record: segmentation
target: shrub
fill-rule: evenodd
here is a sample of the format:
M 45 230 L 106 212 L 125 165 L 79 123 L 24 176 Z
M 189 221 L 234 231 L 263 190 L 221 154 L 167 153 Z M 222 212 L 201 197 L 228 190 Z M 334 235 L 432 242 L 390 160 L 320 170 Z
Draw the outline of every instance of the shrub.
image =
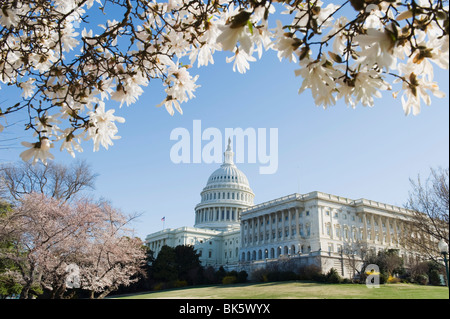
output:
M 252 279 L 258 282 L 266 282 L 268 281 L 268 277 L 267 276 L 269 272 L 266 268 L 261 268 L 254 270 L 252 273 Z
M 243 270 L 244 271 L 240 271 L 237 276 L 237 282 L 240 283 L 245 283 L 247 280 L 248 274 L 247 272 Z
M 389 276 L 387 282 L 390 283 L 397 283 L 401 282 L 401 279 L 400 278 L 392 277 L 394 276 Z
M 379 276 L 380 282 L 380 284 L 386 284 L 388 281 L 389 275 L 383 272 L 381 272 Z
M 229 284 L 233 284 L 237 282 L 237 277 L 235 276 L 224 276 L 222 280 L 222 284 L 226 285 Z
M 189 283 L 185 280 L 177 280 L 173 282 L 173 287 L 176 288 L 186 287 L 188 284 Z
M 424 274 L 419 274 L 414 277 L 414 281 L 419 284 L 424 285 L 428 284 L 428 276 Z
M 153 290 L 157 291 L 162 290 L 165 288 L 165 284 L 161 282 L 161 283 L 156 284 L 153 288 Z
M 348 278 L 347 278 L 343 278 L 342 281 L 342 283 L 346 284 L 350 284 L 354 282 L 350 279 Z
M 311 279 L 314 281 L 321 282 L 326 282 L 327 278 L 327 276 L 326 275 L 321 273 L 320 271 L 319 273 L 317 273 L 313 274 Z
M 285 271 L 280 273 L 280 277 L 279 280 L 282 281 L 286 281 L 297 280 L 298 278 L 298 276 L 292 271 Z
M 429 274 L 429 283 L 432 285 L 438 286 L 441 285 L 441 281 L 439 271 L 435 269 L 432 269 Z
M 327 274 L 326 277 L 326 282 L 331 283 L 339 283 L 343 280 L 342 279 L 335 268 L 331 268 Z
M 314 277 L 316 277 L 320 275 L 321 273 L 321 269 L 319 266 L 315 265 L 307 265 L 309 266 L 300 267 L 298 270 L 298 276 L 299 280 L 315 280 Z

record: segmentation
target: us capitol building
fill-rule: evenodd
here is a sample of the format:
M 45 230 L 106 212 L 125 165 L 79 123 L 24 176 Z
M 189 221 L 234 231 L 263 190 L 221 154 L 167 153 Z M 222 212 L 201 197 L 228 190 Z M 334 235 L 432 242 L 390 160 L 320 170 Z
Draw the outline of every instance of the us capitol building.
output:
M 354 272 L 348 261 L 358 259 L 359 252 L 362 247 L 376 252 L 387 248 L 398 249 L 403 258 L 415 258 L 402 245 L 402 236 L 408 232 L 407 223 L 411 213 L 404 208 L 365 199 L 351 199 L 315 191 L 305 194 L 296 193 L 256 205 L 254 205 L 254 194 L 244 173 L 237 168 L 233 161 L 234 154 L 229 140 L 222 165 L 212 173 L 201 193 L 201 201 L 195 208 L 195 227 L 183 227 L 175 229 L 165 229 L 147 236 L 146 241 L 156 257 L 162 246 L 193 245 L 200 255 L 201 265 L 217 267 L 223 266 L 228 270 L 245 270 L 250 274 L 255 269 L 284 260 L 295 260 L 301 265 L 315 264 L 321 267 L 323 272 L 327 272 L 330 268 L 335 268 L 343 277 L 351 277 Z

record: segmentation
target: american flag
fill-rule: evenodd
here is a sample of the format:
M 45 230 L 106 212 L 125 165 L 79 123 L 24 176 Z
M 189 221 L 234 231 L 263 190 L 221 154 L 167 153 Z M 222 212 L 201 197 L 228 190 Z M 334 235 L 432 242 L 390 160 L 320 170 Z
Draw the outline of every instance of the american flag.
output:
M 165 219 L 165 216 L 161 218 L 161 222 L 162 220 L 164 223 Z

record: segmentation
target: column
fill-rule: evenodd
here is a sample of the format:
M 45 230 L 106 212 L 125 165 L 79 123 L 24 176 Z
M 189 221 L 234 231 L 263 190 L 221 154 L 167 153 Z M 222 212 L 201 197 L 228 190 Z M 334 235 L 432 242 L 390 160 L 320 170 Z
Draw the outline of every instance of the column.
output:
M 276 210 L 275 215 L 275 219 L 276 223 L 275 226 L 276 224 L 275 231 L 275 242 L 278 242 L 278 225 L 279 227 L 278 218 L 278 213 Z
M 373 214 L 370 215 L 371 221 L 371 239 L 373 243 L 375 240 L 375 219 Z
M 391 235 L 391 218 L 386 218 L 386 227 L 387 231 L 386 236 L 388 244 L 388 246 L 392 246 Z
M 288 214 L 289 230 L 289 238 L 292 238 L 292 223 L 291 208 L 289 208 L 288 210 Z
M 270 232 L 269 234 L 270 238 L 270 242 L 272 243 L 276 240 L 273 237 L 272 232 L 273 234 L 273 229 L 275 228 L 274 217 L 273 218 L 273 213 L 269 213 L 270 225 Z
M 299 223 L 300 225 L 299 216 L 299 211 L 297 207 L 295 208 L 296 228 L 296 238 L 298 239 L 300 238 Z
M 366 213 L 360 213 L 362 214 L 363 222 L 363 240 L 367 242 L 368 241 L 367 234 L 367 218 Z
M 245 241 L 245 231 L 246 233 L 245 227 L 246 223 L 245 220 L 242 224 L 241 233 L 241 237 L 240 244 L 241 242 L 241 247 L 245 247 L 246 246 Z
M 264 214 L 264 244 L 267 244 L 269 242 L 270 238 L 271 237 L 267 237 L 266 236 L 268 233 L 269 235 L 270 236 L 270 227 L 267 227 L 271 225 L 269 219 L 270 221 L 270 216 L 266 214 L 265 216 Z
M 330 223 L 330 238 L 333 239 L 334 239 L 335 235 L 335 228 L 333 222 L 333 211 L 330 207 L 329 210 L 330 219 L 329 217 Z M 327 208 L 323 208 L 322 207 L 322 211 L 323 213 L 323 209 L 327 210 Z
M 379 216 L 378 217 L 378 223 L 379 225 L 378 230 L 380 241 L 380 243 L 384 245 L 385 244 L 384 240 L 383 227 L 382 219 L 381 215 Z
M 395 246 L 398 247 L 399 245 L 399 239 L 397 227 L 397 220 L 395 217 L 393 220 L 394 236 Z

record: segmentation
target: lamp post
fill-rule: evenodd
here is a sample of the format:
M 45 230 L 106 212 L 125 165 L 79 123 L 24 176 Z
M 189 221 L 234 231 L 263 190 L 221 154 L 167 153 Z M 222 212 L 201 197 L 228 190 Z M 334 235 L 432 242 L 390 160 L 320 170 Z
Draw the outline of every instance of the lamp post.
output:
M 446 271 L 447 287 L 448 285 L 449 275 L 448 262 L 447 258 L 448 252 L 448 244 L 443 240 L 445 239 L 441 239 L 438 244 L 438 248 L 440 252 L 444 257 L 444 260 Z

